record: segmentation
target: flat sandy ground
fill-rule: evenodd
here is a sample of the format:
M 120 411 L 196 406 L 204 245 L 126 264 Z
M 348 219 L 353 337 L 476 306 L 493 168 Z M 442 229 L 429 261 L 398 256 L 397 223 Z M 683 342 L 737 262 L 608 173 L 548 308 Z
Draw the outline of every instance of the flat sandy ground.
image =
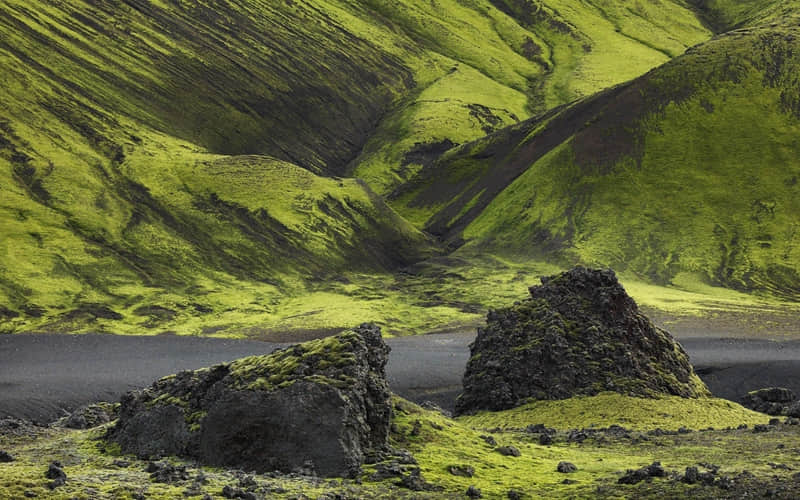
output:
M 181 370 L 198 368 L 248 355 L 268 353 L 283 344 L 256 341 L 170 336 L 50 335 L 13 334 L 0 336 L 0 417 L 9 416 L 47 423 L 86 403 L 98 401 L 117 401 L 124 392 L 149 385 L 156 379 Z M 724 330 L 697 323 L 674 328 L 673 332 L 689 354 L 696 369 L 716 396 L 736 400 L 748 391 L 770 386 L 788 387 L 800 395 L 800 339 L 784 335 L 772 338 L 759 333 L 757 338 L 746 338 L 740 330 L 733 336 Z M 392 349 L 387 374 L 392 391 L 416 402 L 431 400 L 445 408 L 452 408 L 454 399 L 461 389 L 461 379 L 475 333 L 454 333 L 387 339 Z

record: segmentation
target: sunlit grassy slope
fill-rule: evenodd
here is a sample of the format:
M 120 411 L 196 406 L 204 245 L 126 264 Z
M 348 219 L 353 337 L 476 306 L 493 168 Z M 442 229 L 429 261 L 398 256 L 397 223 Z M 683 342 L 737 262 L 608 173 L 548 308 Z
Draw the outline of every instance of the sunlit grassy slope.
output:
M 796 296 L 800 291 L 800 251 L 797 232 L 800 190 L 800 82 L 800 33 L 796 25 L 773 23 L 723 34 L 640 78 L 570 106 L 451 151 L 396 194 L 395 205 L 404 214 L 455 245 L 510 254 L 535 255 L 567 265 L 576 262 L 609 266 L 648 281 L 664 284 L 689 281 Z
M 689 3 L 695 7 L 700 15 L 712 29 L 721 32 L 738 27 L 766 22 L 784 22 L 797 16 L 799 4 L 796 0 L 690 0 Z
M 203 2 L 70 0 L 61 2 L 9 0 L 0 5 L 0 330 L 156 332 L 207 333 L 278 328 L 297 323 L 314 330 L 348 326 L 354 314 L 388 310 L 358 290 L 357 279 L 368 287 L 393 278 L 391 271 L 436 253 L 430 239 L 395 214 L 378 197 L 452 145 L 469 141 L 547 109 L 641 74 L 711 35 L 682 1 L 660 0 L 630 9 L 615 1 L 549 2 L 372 1 L 324 0 L 286 2 L 225 0 Z M 438 326 L 477 313 L 472 305 L 454 313 L 433 306 L 404 325 L 415 331 L 429 318 Z M 394 313 L 373 319 L 387 319 L 421 309 L 428 299 L 381 290 Z M 330 175 L 365 177 L 367 184 Z
M 445 70 L 420 83 L 382 123 L 351 166 L 353 175 L 363 178 L 381 194 L 403 183 L 424 165 L 453 145 L 470 141 L 537 113 L 635 77 L 681 53 L 688 47 L 707 39 L 711 35 L 700 23 L 695 14 L 680 1 L 659 0 L 631 5 L 615 0 L 568 1 L 554 0 L 537 1 L 501 0 L 466 2 L 443 0 L 432 2 L 405 0 L 397 2 L 367 2 L 402 32 L 409 33 L 429 53 L 435 54 L 430 62 Z

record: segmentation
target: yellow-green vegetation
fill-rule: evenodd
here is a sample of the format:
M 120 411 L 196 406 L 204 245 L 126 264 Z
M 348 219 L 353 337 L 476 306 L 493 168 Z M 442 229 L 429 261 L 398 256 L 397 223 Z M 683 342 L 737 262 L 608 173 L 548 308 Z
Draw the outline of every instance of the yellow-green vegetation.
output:
M 453 145 L 471 141 L 530 116 L 635 77 L 681 53 L 688 47 L 707 39 L 710 34 L 682 2 L 663 0 L 637 4 L 632 9 L 618 1 L 593 1 L 575 2 L 556 0 L 521 2 L 503 0 L 468 2 L 441 0 L 430 2 L 406 0 L 397 2 L 366 2 L 405 32 L 413 33 L 423 48 L 433 55 L 417 73 L 430 78 L 418 78 L 420 85 L 379 126 L 360 155 L 351 165 L 353 175 L 364 179 L 380 193 L 387 193 L 412 177 L 422 166 Z
M 2 71 L 0 126 L 0 330 L 213 333 L 243 334 L 283 327 L 289 315 L 278 312 L 279 301 L 294 304 L 323 297 L 366 311 L 375 309 L 368 301 L 330 296 L 316 284 L 349 273 L 377 272 L 369 280 L 432 254 L 431 241 L 392 211 L 363 182 L 315 175 L 363 175 L 381 194 L 418 170 L 434 150 L 474 139 L 559 104 L 642 73 L 711 35 L 681 2 L 662 0 L 631 10 L 611 2 L 588 2 L 574 8 L 558 0 L 537 4 L 535 11 L 520 11 L 512 3 L 456 0 L 381 2 L 318 0 L 307 2 L 146 2 L 113 4 L 74 0 L 54 3 L 11 0 L 0 5 L 0 67 Z M 425 315 L 439 325 L 449 324 L 451 312 L 435 309 Z M 316 331 L 352 323 L 329 318 L 310 327 Z M 625 57 L 624 70 L 608 70 L 617 57 Z
M 244 476 L 234 471 L 206 467 L 170 458 L 169 464 L 185 468 L 189 479 L 166 483 L 155 482 L 145 470 L 148 463 L 123 454 L 100 439 L 106 428 L 83 431 L 60 429 L 41 429 L 31 435 L 0 435 L 0 447 L 14 456 L 17 461 L 0 464 L 0 498 L 22 498 L 27 490 L 45 498 L 118 499 L 132 498 L 139 493 L 155 499 L 199 497 L 205 492 L 219 497 L 224 486 L 238 487 L 248 483 L 250 489 L 270 498 L 293 498 L 300 494 L 315 498 L 325 493 L 346 495 L 359 498 L 461 498 L 471 484 L 482 490 L 484 498 L 504 498 L 510 489 L 518 490 L 525 498 L 584 497 L 711 497 L 722 490 L 708 490 L 661 477 L 637 487 L 616 484 L 625 470 L 660 461 L 666 470 L 682 473 L 686 467 L 711 464 L 719 466 L 719 474 L 733 476 L 747 469 L 754 478 L 767 482 L 777 479 L 791 484 L 792 469 L 800 468 L 800 461 L 792 446 L 778 446 L 797 439 L 798 426 L 769 426 L 769 431 L 756 434 L 750 429 L 721 431 L 733 413 L 723 415 L 719 421 L 707 421 L 718 430 L 666 435 L 628 431 L 626 436 L 600 433 L 581 442 L 568 442 L 565 435 L 558 434 L 551 445 L 539 445 L 538 435 L 519 431 L 484 430 L 482 422 L 471 423 L 466 419 L 453 420 L 395 397 L 391 441 L 393 446 L 408 449 L 416 459 L 426 481 L 440 487 L 439 491 L 415 492 L 395 486 L 396 479 L 372 481 L 375 465 L 366 466 L 358 481 L 301 477 Z M 51 491 L 44 476 L 48 463 L 60 461 L 67 476 L 66 484 Z M 670 415 L 660 421 L 657 414 L 644 417 L 652 423 L 638 428 L 668 427 L 677 421 Z M 473 467 L 474 477 L 455 476 L 448 471 L 450 466 Z M 559 474 L 555 469 L 560 460 L 574 463 L 578 470 L 571 474 Z M 520 456 L 506 456 L 495 450 L 500 446 L 512 446 L 520 450 Z M 741 412 L 742 424 L 764 421 Z M 574 409 L 597 414 L 589 405 Z M 586 421 L 575 415 L 569 422 Z M 563 484 L 564 477 L 574 480 L 573 484 Z M 770 464 L 782 464 L 787 468 L 774 468 Z M 488 444 L 488 435 L 497 443 Z
M 689 2 L 697 8 L 702 18 L 714 29 L 720 32 L 750 24 L 756 24 L 766 22 L 790 22 L 792 18 L 796 18 L 800 4 L 795 0 L 692 0 Z
M 616 425 L 635 430 L 644 431 L 659 428 L 666 430 L 676 430 L 682 427 L 697 430 L 712 427 L 717 429 L 745 425 L 766 424 L 769 419 L 766 415 L 749 410 L 731 401 L 715 398 L 685 398 L 664 395 L 656 398 L 638 398 L 610 392 L 591 396 L 577 396 L 563 400 L 546 400 L 534 401 L 510 410 L 499 412 L 483 412 L 475 415 L 459 417 L 458 421 L 471 427 L 484 428 L 523 429 L 528 426 L 539 424 L 558 429 L 602 428 Z
M 797 297 L 800 266 L 794 215 L 800 209 L 796 178 L 800 168 L 797 137 L 800 132 L 800 90 L 794 77 L 800 69 L 797 28 L 778 25 L 747 29 L 723 35 L 692 50 L 639 79 L 576 104 L 556 114 L 509 129 L 452 152 L 418 178 L 394 203 L 403 214 L 431 206 L 424 227 L 456 244 L 506 255 L 538 255 L 542 260 L 610 267 L 645 281 L 662 284 L 690 281 L 741 290 Z
M 752 119 L 755 111 L 794 103 L 781 80 L 762 92 L 757 63 L 743 85 L 717 93 L 714 84 L 655 113 L 640 124 L 647 147 L 643 172 L 577 181 L 581 165 L 565 136 L 554 142 L 559 146 L 519 176 L 512 156 L 497 162 L 481 156 L 510 144 L 514 150 L 561 115 L 552 109 L 645 73 L 712 35 L 684 1 L 552 0 L 529 2 L 502 0 L 243 2 L 238 1 L 103 3 L 75 0 L 54 3 L 8 0 L 0 9 L 0 332 L 35 331 L 198 334 L 287 339 L 325 335 L 371 319 L 395 335 L 474 326 L 488 308 L 519 296 L 543 269 L 563 268 L 575 261 L 616 267 L 638 282 L 668 284 L 680 289 L 647 289 L 648 305 L 694 314 L 730 305 L 724 293 L 693 294 L 706 283 L 786 294 L 796 256 L 791 241 L 792 175 L 774 176 L 771 167 L 793 163 L 795 126 L 788 115 L 765 114 L 764 140 L 755 129 L 742 140 L 735 124 Z M 734 174 L 752 166 L 760 190 L 722 208 L 734 218 L 743 203 L 776 217 L 743 230 L 741 220 L 709 222 L 705 214 L 719 193 L 719 175 L 707 175 L 681 156 L 687 150 L 697 160 Z M 730 17 L 726 24 L 783 18 L 794 2 L 690 2 L 708 21 L 711 10 Z M 690 201 L 664 209 L 663 187 L 662 164 L 700 185 Z M 453 248 L 440 248 L 420 227 L 457 244 L 463 235 L 474 252 L 454 255 L 455 261 L 428 261 L 418 275 L 397 270 Z M 674 69 L 694 59 L 683 57 L 660 87 L 665 93 L 688 77 Z M 607 190 L 596 197 L 598 212 L 582 211 L 590 184 Z M 708 128 L 711 146 L 683 147 L 684 136 L 703 137 Z M 608 195 L 631 176 L 635 182 L 621 189 L 632 198 L 620 204 Z M 629 224 L 627 232 L 606 234 L 598 221 Z M 442 181 L 418 198 L 425 173 Z M 775 144 L 770 155 L 757 155 L 755 143 Z M 516 122 L 539 115 L 534 131 Z M 399 187 L 391 209 L 380 198 Z M 691 79 L 714 81 L 692 68 Z M 702 201 L 700 218 L 686 213 Z M 443 152 L 448 163 L 429 163 Z M 722 109 L 729 98 L 740 110 Z M 731 55 L 751 50 L 744 42 Z M 788 262 L 773 265 L 774 252 Z M 713 268 L 721 254 L 727 267 Z M 638 237 L 658 233 L 663 241 Z M 674 228 L 693 228 L 689 237 Z M 767 265 L 768 277 L 754 272 Z M 512 256 L 523 265 L 503 263 Z
M 295 345 L 289 348 L 277 351 L 269 355 L 245 357 L 234 361 L 230 366 L 230 376 L 234 378 L 233 386 L 242 389 L 264 390 L 279 387 L 284 387 L 302 379 L 312 379 L 318 382 L 336 385 L 336 386 L 353 382 L 345 373 L 339 373 L 339 378 L 334 380 L 324 376 L 331 369 L 341 368 L 356 362 L 353 352 L 358 352 L 354 344 L 361 339 L 354 331 L 348 331 L 335 336 L 310 341 Z M 269 374 L 266 378 L 257 374 Z

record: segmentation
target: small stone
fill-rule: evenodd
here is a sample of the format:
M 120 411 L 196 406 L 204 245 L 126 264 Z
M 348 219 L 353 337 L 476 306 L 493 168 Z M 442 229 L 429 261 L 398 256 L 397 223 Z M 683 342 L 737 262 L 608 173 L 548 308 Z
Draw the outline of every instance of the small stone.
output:
M 581 443 L 589 437 L 587 432 L 580 430 L 573 430 L 568 433 L 567 441 L 570 443 L 576 442 L 577 443 Z
M 482 495 L 481 490 L 473 485 L 470 485 L 467 490 L 466 493 L 467 497 L 472 498 L 482 498 Z
M 128 461 L 124 460 L 115 460 L 113 463 L 114 466 L 121 468 L 126 468 L 130 466 L 132 464 Z
M 507 494 L 507 498 L 510 500 L 521 500 L 523 497 L 523 493 L 517 490 L 509 490 Z
M 692 432 L 691 430 L 683 426 L 678 429 L 678 434 L 688 434 Z
M 728 476 L 723 476 L 718 478 L 714 485 L 720 489 L 727 490 L 731 489 L 734 485 L 734 481 Z
M 451 465 L 447 467 L 449 473 L 455 476 L 464 477 L 473 477 L 475 472 L 474 468 L 470 466 L 466 465 Z
M 67 475 L 61 467 L 61 464 L 58 462 L 52 462 L 49 466 L 45 474 L 45 478 L 53 480 L 61 480 L 65 481 L 67 479 Z
M 496 446 L 498 444 L 497 443 L 493 436 L 489 435 L 481 435 L 480 437 L 488 444 L 492 446 Z
M 411 470 L 409 474 L 402 477 L 400 481 L 396 483 L 399 486 L 415 491 L 421 491 L 430 490 L 434 488 L 430 485 L 422 478 L 420 468 L 416 468 Z
M 657 461 L 644 468 L 650 477 L 666 477 L 666 472 L 662 466 L 660 462 Z
M 771 418 L 768 423 L 768 425 L 773 426 L 781 425 L 780 424 L 780 419 L 776 418 Z
M 15 459 L 12 455 L 5 451 L 1 450 L 0 451 L 0 463 L 6 463 L 13 462 Z
M 753 429 L 753 433 L 761 433 L 768 432 L 770 431 L 770 427 L 768 425 L 762 424 L 756 424 Z
M 38 495 L 34 492 L 30 490 L 26 490 L 23 494 L 26 498 L 36 498 Z
M 681 481 L 688 484 L 696 484 L 699 480 L 699 472 L 697 467 L 688 467 L 685 469 L 685 473 Z
M 563 480 L 562 479 L 561 484 L 567 485 L 576 484 L 578 481 L 567 478 Z
M 569 462 L 562 461 L 557 464 L 557 472 L 562 473 L 572 473 L 577 472 L 578 468 L 573 464 Z
M 500 454 L 505 456 L 509 456 L 518 457 L 522 455 L 519 449 L 513 446 L 502 446 L 495 449 Z
M 553 437 L 549 434 L 544 434 L 544 433 L 539 435 L 539 444 L 544 446 L 551 445 L 553 442 Z

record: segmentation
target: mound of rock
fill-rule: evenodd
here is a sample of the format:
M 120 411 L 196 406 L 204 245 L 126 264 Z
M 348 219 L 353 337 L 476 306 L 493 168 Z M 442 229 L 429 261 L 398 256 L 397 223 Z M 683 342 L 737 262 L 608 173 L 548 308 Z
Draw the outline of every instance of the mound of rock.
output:
M 743 397 L 741 402 L 743 406 L 753 410 L 771 415 L 786 415 L 794 417 L 800 416 L 800 401 L 798 401 L 796 395 L 790 389 L 778 387 L 771 387 L 749 392 Z
M 639 311 L 635 302 L 624 290 L 612 270 L 594 270 L 578 267 L 559 275 L 542 278 L 542 285 L 529 288 L 531 297 L 510 307 L 488 312 L 486 327 L 479 329 L 477 337 L 471 346 L 471 355 L 463 380 L 464 389 L 456 403 L 456 414 L 465 414 L 483 410 L 505 410 L 522 404 L 529 399 L 563 399 L 578 395 L 593 395 L 607 390 L 642 397 L 653 397 L 663 394 L 691 397 L 709 396 L 709 391 L 693 371 L 686 353 L 668 332 L 656 327 Z
M 386 450 L 391 415 L 390 396 L 384 372 L 389 350 L 383 341 L 378 327 L 366 324 L 336 336 L 300 344 L 263 356 L 253 356 L 195 371 L 187 371 L 161 379 L 146 389 L 129 393 L 122 398 L 118 424 L 109 433 L 109 439 L 119 443 L 123 451 L 147 458 L 174 455 L 197 459 L 204 464 L 236 467 L 255 472 L 306 470 L 310 468 L 318 474 L 328 476 L 351 476 L 357 473 L 366 456 Z

